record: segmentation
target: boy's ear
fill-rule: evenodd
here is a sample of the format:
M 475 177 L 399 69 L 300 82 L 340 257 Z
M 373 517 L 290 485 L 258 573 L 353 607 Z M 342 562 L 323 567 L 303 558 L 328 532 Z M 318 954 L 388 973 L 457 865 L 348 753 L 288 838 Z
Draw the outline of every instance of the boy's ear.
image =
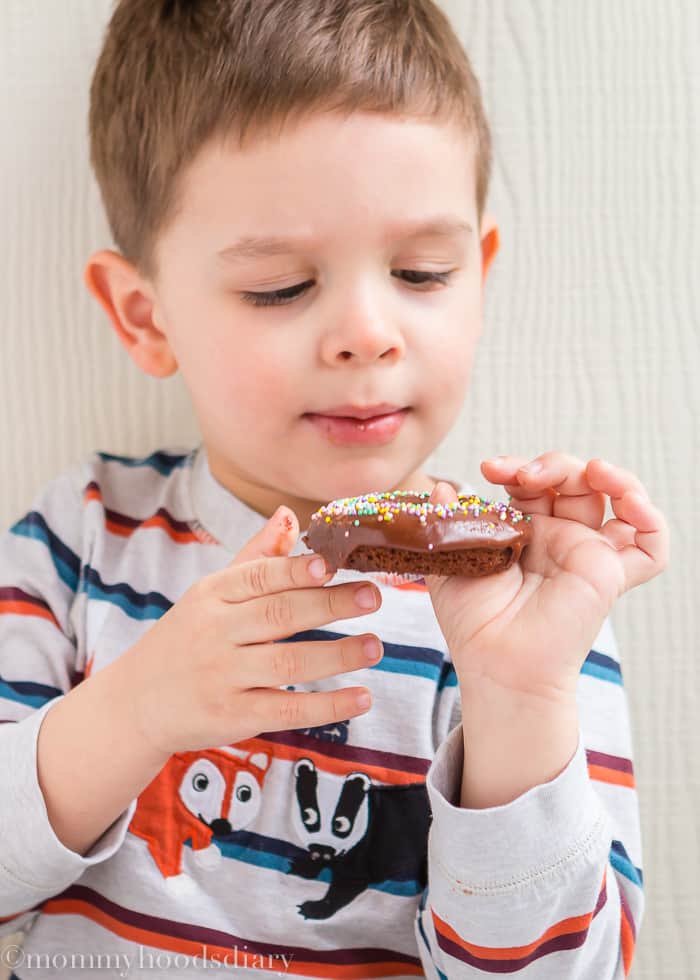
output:
M 500 243 L 498 226 L 494 216 L 485 212 L 482 217 L 481 226 L 482 272 L 482 285 L 485 281 L 490 265 L 498 250 Z
M 116 252 L 111 250 L 102 250 L 95 253 L 88 259 L 84 272 L 84 280 L 89 290 L 103 307 L 112 323 L 121 343 L 125 347 L 133 361 L 147 374 L 157 377 L 166 377 L 176 373 L 178 365 L 165 335 L 156 324 L 154 317 L 154 301 L 153 290 L 149 282 L 143 278 L 134 265 Z

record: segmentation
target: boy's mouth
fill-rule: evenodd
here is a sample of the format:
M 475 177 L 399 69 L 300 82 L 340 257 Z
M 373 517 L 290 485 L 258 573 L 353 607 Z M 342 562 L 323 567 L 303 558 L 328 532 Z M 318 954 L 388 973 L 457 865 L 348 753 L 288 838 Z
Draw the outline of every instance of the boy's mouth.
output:
M 400 408 L 384 403 L 379 405 L 361 408 L 345 405 L 319 413 L 305 413 L 304 417 L 329 441 L 335 445 L 349 446 L 354 445 L 383 445 L 393 440 L 401 428 L 409 408 Z
M 394 413 L 402 410 L 401 406 L 398 406 L 392 403 L 379 403 L 371 405 L 361 406 L 346 403 L 328 409 L 320 410 L 319 412 L 307 413 L 327 417 L 339 417 L 362 420 L 367 420 L 381 416 Z

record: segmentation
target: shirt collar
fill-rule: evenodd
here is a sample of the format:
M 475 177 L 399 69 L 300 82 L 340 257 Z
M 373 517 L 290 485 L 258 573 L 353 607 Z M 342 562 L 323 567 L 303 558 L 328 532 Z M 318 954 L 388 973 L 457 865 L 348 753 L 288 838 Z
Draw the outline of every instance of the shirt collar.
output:
M 236 553 L 241 550 L 245 543 L 265 525 L 266 519 L 219 482 L 213 475 L 210 468 L 205 444 L 201 442 L 195 451 L 190 474 L 190 495 L 195 517 L 201 527 L 229 551 Z

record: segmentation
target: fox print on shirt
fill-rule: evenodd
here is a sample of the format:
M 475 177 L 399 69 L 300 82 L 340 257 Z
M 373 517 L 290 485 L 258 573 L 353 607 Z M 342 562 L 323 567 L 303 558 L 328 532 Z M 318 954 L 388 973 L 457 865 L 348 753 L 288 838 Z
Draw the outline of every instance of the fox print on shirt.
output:
M 264 780 L 271 758 L 264 753 L 249 753 L 230 747 L 198 752 L 175 753 L 161 771 L 140 795 L 129 829 L 134 834 L 147 841 L 150 854 L 165 878 L 182 872 L 182 848 L 190 838 L 193 851 L 207 849 L 214 838 L 223 837 L 250 824 L 259 811 Z

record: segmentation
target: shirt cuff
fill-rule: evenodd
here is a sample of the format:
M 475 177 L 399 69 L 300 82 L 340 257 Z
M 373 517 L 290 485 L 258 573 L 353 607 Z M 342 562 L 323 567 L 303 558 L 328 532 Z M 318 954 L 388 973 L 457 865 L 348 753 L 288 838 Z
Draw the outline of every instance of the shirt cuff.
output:
M 83 870 L 112 856 L 122 846 L 138 800 L 132 800 L 128 807 L 104 832 L 84 856 L 66 847 L 56 835 L 51 825 L 38 777 L 37 760 L 37 746 L 39 730 L 47 712 L 62 699 L 64 695 L 52 699 L 23 721 L 3 725 L 0 734 L 0 784 L 3 788 L 3 801 L 0 812 L 0 878 L 7 875 L 16 885 L 50 894 L 61 890 L 79 877 Z
M 595 850 L 597 860 L 609 850 L 612 833 L 610 819 L 589 778 L 584 744 L 580 730 L 576 751 L 565 768 L 551 781 L 533 787 L 506 804 L 480 809 L 463 808 L 449 801 L 460 799 L 464 752 L 463 729 L 460 723 L 439 746 L 426 777 L 426 785 L 433 815 L 429 838 L 429 857 L 432 872 L 441 871 L 462 889 L 486 891 L 509 889 L 565 868 L 583 854 Z

